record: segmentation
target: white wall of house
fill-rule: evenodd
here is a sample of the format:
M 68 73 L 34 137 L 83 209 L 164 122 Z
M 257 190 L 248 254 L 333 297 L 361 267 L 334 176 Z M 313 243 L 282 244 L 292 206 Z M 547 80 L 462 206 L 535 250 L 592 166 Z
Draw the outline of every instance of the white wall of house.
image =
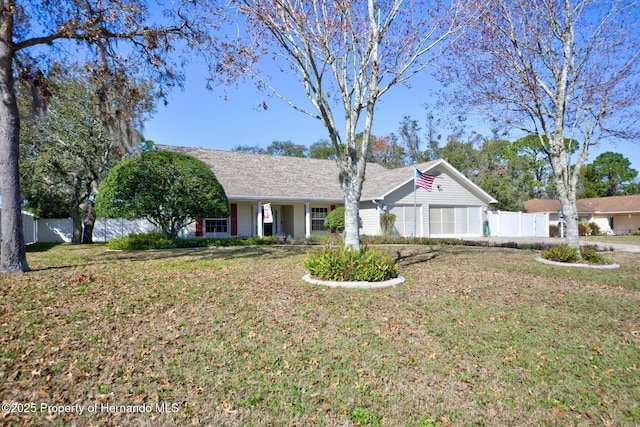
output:
M 636 231 L 640 230 L 640 214 L 636 213 L 626 213 L 620 214 L 611 215 L 613 219 L 613 233 L 617 235 L 621 235 L 632 234 Z
M 590 219 L 592 220 L 591 221 L 597 224 L 600 230 L 600 233 L 609 235 L 614 233 L 614 232 L 611 227 L 611 219 L 608 217 L 594 217 Z
M 379 216 L 379 212 L 380 210 L 379 205 L 374 203 L 370 201 L 360 202 L 360 211 L 359 215 L 363 226 L 360 230 L 361 234 L 368 235 L 376 235 L 381 234 L 379 223 L 380 223 Z
M 304 238 L 306 234 L 306 225 L 305 210 L 306 202 L 272 202 L 264 201 L 262 204 L 270 203 L 272 210 L 273 219 L 278 222 L 273 224 L 272 231 L 273 235 L 290 235 L 296 238 Z M 237 207 L 237 236 L 243 237 L 248 236 L 257 235 L 258 218 L 257 213 L 258 206 L 257 202 L 247 201 L 232 201 Z M 322 203 L 314 202 L 310 204 L 310 209 L 319 208 L 330 212 L 332 207 L 339 206 L 334 203 Z M 191 238 L 196 236 L 196 227 L 195 222 L 186 227 L 181 236 Z M 230 218 L 229 220 L 229 233 L 225 234 L 216 234 L 206 233 L 206 224 L 203 223 L 203 237 L 220 237 L 229 236 L 231 231 Z M 311 234 L 329 234 L 329 231 L 321 230 L 312 230 Z
M 233 202 L 237 204 L 237 227 L 238 236 L 249 236 L 254 234 L 254 230 L 252 228 L 253 221 L 255 214 L 255 212 L 250 202 Z
M 294 218 L 293 223 L 293 231 L 292 236 L 298 238 L 305 238 L 305 203 L 295 203 L 292 210 Z

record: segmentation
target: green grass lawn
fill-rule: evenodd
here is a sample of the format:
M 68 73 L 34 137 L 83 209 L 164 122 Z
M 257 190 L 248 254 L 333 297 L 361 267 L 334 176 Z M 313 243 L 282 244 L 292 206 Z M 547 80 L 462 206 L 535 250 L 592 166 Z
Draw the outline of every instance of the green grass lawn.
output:
M 640 256 L 632 253 L 609 253 L 606 257 L 622 266 L 616 270 L 594 270 L 550 266 L 534 262 L 538 252 L 497 248 L 434 246 L 380 247 L 398 257 L 405 284 L 382 290 L 327 289 L 303 283 L 305 246 L 269 246 L 135 252 L 108 252 L 99 244 L 87 247 L 64 245 L 34 246 L 27 254 L 33 273 L 0 277 L 0 425 L 182 425 L 243 426 L 280 425 L 521 426 L 631 426 L 640 424 Z
M 581 243 L 587 244 L 590 242 L 599 242 L 612 243 L 629 244 L 640 245 L 640 235 L 624 235 L 616 236 L 600 235 L 598 236 L 584 236 L 580 237 Z

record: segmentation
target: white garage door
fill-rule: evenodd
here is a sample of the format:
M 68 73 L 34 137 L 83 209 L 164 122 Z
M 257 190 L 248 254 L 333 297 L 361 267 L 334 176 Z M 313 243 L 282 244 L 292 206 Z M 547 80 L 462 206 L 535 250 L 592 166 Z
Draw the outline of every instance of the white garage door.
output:
M 420 230 L 422 229 L 420 221 L 420 217 L 421 207 L 414 208 L 414 205 L 389 205 L 389 212 L 396 216 L 393 232 L 394 235 L 409 237 L 409 236 L 420 235 Z M 414 222 L 416 217 L 418 222 Z
M 482 212 L 480 207 L 469 206 L 469 207 L 464 206 L 462 207 L 430 207 L 429 214 L 430 237 L 478 237 L 482 236 Z

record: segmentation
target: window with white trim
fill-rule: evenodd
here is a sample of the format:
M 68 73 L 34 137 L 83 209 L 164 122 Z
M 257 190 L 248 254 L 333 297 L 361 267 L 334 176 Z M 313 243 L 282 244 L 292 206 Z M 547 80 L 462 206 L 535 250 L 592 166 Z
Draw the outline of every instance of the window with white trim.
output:
M 328 208 L 311 207 L 311 231 L 325 231 L 327 230 L 324 225 L 324 221 L 327 216 L 328 212 Z
M 204 229 L 205 233 L 218 234 L 229 234 L 229 218 L 209 218 L 204 220 Z

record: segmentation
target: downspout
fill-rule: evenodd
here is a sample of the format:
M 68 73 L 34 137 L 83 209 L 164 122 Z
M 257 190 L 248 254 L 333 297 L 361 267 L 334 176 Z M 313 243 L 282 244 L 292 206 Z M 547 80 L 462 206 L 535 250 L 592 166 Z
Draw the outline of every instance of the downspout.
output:
M 381 210 L 382 212 L 384 205 L 379 201 L 381 200 L 372 199 L 372 202 L 376 205 L 377 221 L 377 230 L 376 235 L 380 236 L 381 234 L 382 236 L 382 231 L 380 221 L 381 216 L 380 218 Z

